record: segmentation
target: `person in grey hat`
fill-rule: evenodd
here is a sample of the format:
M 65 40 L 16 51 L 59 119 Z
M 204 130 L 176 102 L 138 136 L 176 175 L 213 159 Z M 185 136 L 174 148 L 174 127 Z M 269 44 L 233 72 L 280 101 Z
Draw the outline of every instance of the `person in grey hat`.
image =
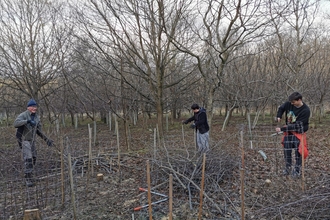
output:
M 24 172 L 25 174 L 25 179 L 26 185 L 30 187 L 34 185 L 32 179 L 33 168 L 36 163 L 37 153 L 35 145 L 35 138 L 36 134 L 42 138 L 46 142 L 48 146 L 53 146 L 53 141 L 46 136 L 42 131 L 39 114 L 38 116 L 37 111 L 37 104 L 35 100 L 31 99 L 27 104 L 27 110 L 19 114 L 14 123 L 14 127 L 17 128 L 16 135 L 19 145 L 22 150 L 25 168 Z
M 207 120 L 207 116 L 206 111 L 203 107 L 199 107 L 199 105 L 194 103 L 191 107 L 194 113 L 194 115 L 188 119 L 183 121 L 184 124 L 187 124 L 193 121 L 194 121 L 190 126 L 191 128 L 196 129 L 196 140 L 199 152 L 207 152 L 209 149 L 209 126 Z

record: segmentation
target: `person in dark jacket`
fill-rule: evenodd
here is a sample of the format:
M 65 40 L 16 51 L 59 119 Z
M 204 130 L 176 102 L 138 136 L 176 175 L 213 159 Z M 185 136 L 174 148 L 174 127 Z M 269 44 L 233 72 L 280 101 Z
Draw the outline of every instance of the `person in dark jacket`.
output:
M 200 108 L 198 104 L 193 104 L 191 107 L 194 113 L 194 115 L 188 119 L 182 122 L 185 124 L 189 124 L 187 123 L 194 121 L 190 126 L 192 128 L 196 129 L 196 137 L 198 149 L 199 152 L 205 152 L 209 150 L 209 126 L 207 121 L 207 117 L 206 110 L 202 107 Z
M 307 156 L 308 152 L 306 140 L 306 133 L 308 130 L 309 124 L 310 110 L 307 104 L 302 101 L 302 96 L 299 92 L 294 92 L 288 97 L 288 101 L 282 104 L 278 109 L 276 119 L 280 123 L 283 114 L 285 113 L 286 115 L 285 125 L 282 127 L 277 127 L 276 132 L 284 132 L 283 142 L 284 150 L 285 168 L 283 172 L 284 175 L 288 175 L 291 173 L 292 159 L 292 150 L 296 151 L 295 152 L 295 157 L 296 163 L 294 168 L 292 171 L 292 176 L 297 177 L 301 175 L 300 171 L 302 163 L 302 150 L 304 150 L 304 160 Z
M 17 128 L 16 135 L 18 142 L 19 146 L 22 150 L 23 157 L 25 165 L 25 169 L 24 171 L 25 175 L 25 179 L 26 185 L 30 187 L 34 185 L 32 179 L 33 168 L 36 163 L 37 151 L 36 152 L 35 142 L 36 134 L 42 138 L 46 142 L 48 146 L 52 146 L 54 142 L 50 139 L 42 132 L 39 115 L 37 113 L 37 104 L 35 100 L 31 99 L 27 104 L 27 110 L 18 115 L 18 116 L 14 122 L 14 127 Z

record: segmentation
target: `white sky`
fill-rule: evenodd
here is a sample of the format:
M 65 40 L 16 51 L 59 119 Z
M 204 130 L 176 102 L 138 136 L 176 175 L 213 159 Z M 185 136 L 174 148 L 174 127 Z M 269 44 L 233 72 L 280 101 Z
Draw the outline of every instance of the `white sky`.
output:
M 330 13 L 330 0 L 321 0 L 320 7 L 321 10 L 326 13 Z

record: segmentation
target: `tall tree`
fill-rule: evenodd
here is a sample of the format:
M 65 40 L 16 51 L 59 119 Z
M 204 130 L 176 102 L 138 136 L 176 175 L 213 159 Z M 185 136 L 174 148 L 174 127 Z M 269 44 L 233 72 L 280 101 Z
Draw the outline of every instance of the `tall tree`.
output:
M 285 97 L 294 91 L 304 92 L 307 88 L 304 65 L 307 64 L 319 49 L 317 44 L 313 44 L 313 41 L 318 39 L 310 39 L 311 35 L 315 30 L 315 22 L 319 8 L 320 1 L 300 0 L 286 2 L 280 1 L 270 1 L 270 6 L 269 7 L 273 25 L 279 43 L 273 46 L 279 48 L 281 58 L 286 67 L 286 69 L 278 73 L 280 77 L 284 80 L 286 85 L 283 86 L 282 91 L 286 92 L 282 95 Z
M 204 80 L 204 86 L 207 91 L 206 97 L 207 103 L 206 107 L 210 113 L 212 113 L 216 92 L 220 91 L 222 80 L 226 67 L 235 57 L 235 51 L 240 50 L 241 47 L 250 42 L 256 42 L 263 36 L 266 25 L 269 22 L 264 15 L 264 4 L 262 0 L 255 1 L 251 0 L 246 1 L 238 0 L 223 0 L 219 1 L 215 0 L 209 0 L 205 1 L 199 1 L 200 8 L 199 12 L 200 16 L 197 18 L 203 22 L 196 22 L 192 29 L 201 42 L 197 44 L 198 48 L 194 50 L 188 49 L 185 45 L 175 42 L 178 48 L 194 57 L 197 61 L 198 67 Z M 212 123 L 212 114 L 209 114 L 210 125 Z
M 50 83 L 53 82 L 60 73 L 63 67 L 66 50 L 66 43 L 68 38 L 67 27 L 62 26 L 62 9 L 63 5 L 58 2 L 52 2 L 45 0 L 30 0 L 26 1 L 16 0 L 1 0 L 0 3 L 1 10 L 0 19 L 1 30 L 0 35 L 0 83 L 14 90 L 18 90 L 21 95 L 27 97 L 32 97 L 37 100 L 42 99 L 53 93 Z
M 171 81 L 166 79 L 172 74 L 169 67 L 174 58 L 180 63 L 187 59 L 183 56 L 178 56 L 178 51 L 172 49 L 170 39 L 179 34 L 183 35 L 184 29 L 184 16 L 189 7 L 190 1 L 160 0 L 134 1 L 136 0 L 112 0 L 98 1 L 90 0 L 88 6 L 87 4 L 81 9 L 80 14 L 81 24 L 85 28 L 81 30 L 88 35 L 94 44 L 94 49 L 99 56 L 103 57 L 115 67 L 123 82 L 139 93 L 147 102 L 153 105 L 157 113 L 157 119 L 161 135 L 163 130 L 164 90 L 177 84 L 187 76 L 178 77 Z M 136 84 L 137 77 L 143 80 L 142 84 Z

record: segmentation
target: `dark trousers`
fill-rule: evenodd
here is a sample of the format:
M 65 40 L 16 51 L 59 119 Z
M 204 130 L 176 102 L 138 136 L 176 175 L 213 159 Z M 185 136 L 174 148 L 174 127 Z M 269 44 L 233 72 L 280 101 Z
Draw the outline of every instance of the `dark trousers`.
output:
M 296 163 L 295 167 L 295 171 L 299 173 L 300 172 L 300 168 L 302 164 L 302 157 L 298 150 L 299 144 L 300 142 L 298 138 L 294 135 L 288 135 L 284 137 L 284 156 L 286 168 L 288 170 L 290 170 L 292 165 L 292 150 L 296 151 L 295 152 L 295 159 Z

